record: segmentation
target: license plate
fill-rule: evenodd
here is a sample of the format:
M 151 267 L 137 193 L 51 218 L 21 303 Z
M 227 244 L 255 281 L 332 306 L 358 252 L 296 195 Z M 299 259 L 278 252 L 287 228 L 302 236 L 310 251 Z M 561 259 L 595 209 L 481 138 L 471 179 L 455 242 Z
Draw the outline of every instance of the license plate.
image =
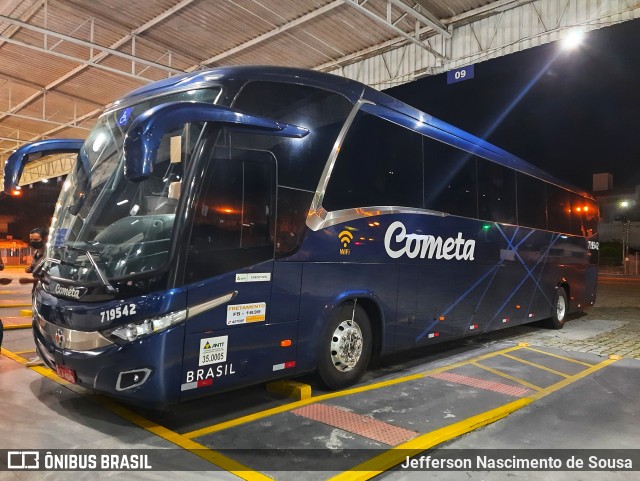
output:
M 67 381 L 74 384 L 77 382 L 76 375 L 75 371 L 66 367 L 58 365 L 57 367 L 56 365 L 56 371 L 58 376 Z

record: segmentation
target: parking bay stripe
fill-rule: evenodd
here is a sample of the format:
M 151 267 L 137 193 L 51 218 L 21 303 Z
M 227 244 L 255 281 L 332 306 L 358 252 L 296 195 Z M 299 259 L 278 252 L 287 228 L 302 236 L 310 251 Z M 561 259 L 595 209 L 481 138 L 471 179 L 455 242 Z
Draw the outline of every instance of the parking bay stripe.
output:
M 577 381 L 619 360 L 614 356 L 575 375 L 569 377 L 537 392 L 531 396 L 517 400 L 494 409 L 471 417 L 459 422 L 422 435 L 395 447 L 336 476 L 327 481 L 364 481 L 376 476 L 405 461 L 408 456 L 414 456 L 424 451 L 461 435 L 497 421 L 520 409 Z
M 401 444 L 330 479 L 332 481 L 347 481 L 366 480 L 382 473 L 406 460 L 407 456 L 414 456 L 430 448 L 491 423 L 495 422 L 531 403 L 532 399 L 527 397 L 512 402 L 491 410 L 470 417 L 464 420 L 419 436 L 405 443 Z
M 503 354 L 503 357 L 505 357 L 527 365 L 549 372 L 560 377 L 567 378 L 571 375 L 564 373 L 560 372 L 542 365 L 513 356 L 507 354 Z
M 538 392 L 527 398 L 523 398 L 431 432 L 417 437 L 363 463 L 348 471 L 336 476 L 331 480 L 344 480 L 369 479 L 404 461 L 409 451 L 414 451 L 414 455 L 458 436 L 499 420 L 529 404 L 589 375 L 617 361 L 617 356 L 604 361 L 544 389 L 538 388 Z M 233 460 L 202 445 L 189 439 L 185 436 L 158 425 L 101 396 L 95 396 L 96 403 L 103 405 L 113 412 L 148 431 L 153 433 L 246 480 L 266 480 L 271 479 L 258 472 L 252 471 Z M 82 389 L 61 379 L 47 368 L 36 367 L 32 369 L 76 392 Z M 482 368 L 486 367 L 469 360 L 429 371 L 420 375 L 408 376 L 408 378 L 423 377 L 435 372 L 441 372 L 466 364 L 476 364 Z M 331 395 L 319 396 L 315 398 L 281 407 L 291 409 L 291 405 L 306 405 L 324 398 L 344 396 L 346 391 Z M 24 365 L 27 361 L 3 348 L 2 354 Z M 519 349 L 516 347 L 481 356 L 475 359 L 485 359 L 504 352 Z M 347 390 L 360 392 L 370 390 L 369 386 Z M 378 384 L 396 384 L 395 380 Z
M 591 367 L 595 365 L 593 364 L 592 364 L 580 361 L 563 356 L 541 350 L 527 346 L 526 349 L 527 350 L 543 354 L 549 356 L 557 358 L 570 362 L 583 365 L 587 367 Z
M 481 355 L 471 359 L 458 362 L 420 373 L 349 389 L 316 396 L 300 401 L 290 403 L 280 406 L 251 414 L 213 425 L 208 426 L 182 434 L 186 438 L 192 439 L 224 430 L 261 419 L 274 415 L 290 411 L 297 408 L 318 402 L 336 398 L 369 391 L 427 377 L 433 374 L 444 372 L 463 366 L 467 365 L 473 362 L 490 358 L 506 353 L 522 349 L 525 345 L 520 345 Z
M 95 403 L 137 426 L 180 447 L 189 452 L 247 481 L 274 481 L 269 477 L 249 468 L 228 457 L 209 448 L 155 423 L 133 412 L 114 401 L 103 396 L 90 393 L 81 387 L 70 383 L 60 378 L 48 367 L 35 366 L 31 369 L 59 384 L 69 389 L 75 393 Z M 27 363 L 25 359 L 2 347 L 1 353 L 7 357 L 23 365 Z
M 539 391 L 543 389 L 538 386 L 532 384 L 519 378 L 515 377 L 503 372 L 484 365 L 477 362 L 471 362 L 471 364 L 477 367 L 497 375 L 513 381 L 520 384 L 525 386 L 535 391 Z

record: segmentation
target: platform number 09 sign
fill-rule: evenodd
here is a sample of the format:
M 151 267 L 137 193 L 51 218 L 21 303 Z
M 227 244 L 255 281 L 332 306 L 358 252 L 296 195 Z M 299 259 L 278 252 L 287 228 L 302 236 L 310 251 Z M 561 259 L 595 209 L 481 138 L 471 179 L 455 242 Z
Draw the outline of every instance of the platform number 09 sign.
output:
M 470 79 L 474 77 L 474 65 L 468 66 L 453 70 L 447 72 L 447 84 L 455 83 L 461 81 Z

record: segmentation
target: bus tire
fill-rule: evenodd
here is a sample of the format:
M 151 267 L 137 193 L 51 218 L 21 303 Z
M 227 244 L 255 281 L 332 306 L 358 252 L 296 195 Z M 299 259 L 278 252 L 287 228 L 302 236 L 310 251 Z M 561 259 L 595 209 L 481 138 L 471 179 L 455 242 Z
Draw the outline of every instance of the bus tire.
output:
M 372 333 L 370 321 L 364 309 L 351 303 L 347 303 L 340 306 L 335 310 L 325 330 L 320 347 L 320 354 L 318 364 L 318 373 L 323 383 L 330 389 L 341 389 L 356 383 L 366 371 L 371 356 L 372 346 Z
M 568 298 L 565 289 L 562 287 L 558 287 L 555 299 L 553 310 L 553 314 L 548 323 L 549 327 L 556 329 L 562 329 L 565 323 L 568 310 Z

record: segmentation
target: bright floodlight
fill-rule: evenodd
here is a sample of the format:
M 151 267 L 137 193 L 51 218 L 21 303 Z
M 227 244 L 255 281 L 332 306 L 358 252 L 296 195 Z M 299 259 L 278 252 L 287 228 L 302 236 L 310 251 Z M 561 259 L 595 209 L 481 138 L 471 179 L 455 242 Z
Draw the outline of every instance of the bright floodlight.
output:
M 584 37 L 584 31 L 577 29 L 573 29 L 562 41 L 562 45 L 565 50 L 572 50 L 579 46 L 582 42 Z
M 625 208 L 629 207 L 629 202 L 625 200 L 624 200 L 620 202 L 620 207 Z

